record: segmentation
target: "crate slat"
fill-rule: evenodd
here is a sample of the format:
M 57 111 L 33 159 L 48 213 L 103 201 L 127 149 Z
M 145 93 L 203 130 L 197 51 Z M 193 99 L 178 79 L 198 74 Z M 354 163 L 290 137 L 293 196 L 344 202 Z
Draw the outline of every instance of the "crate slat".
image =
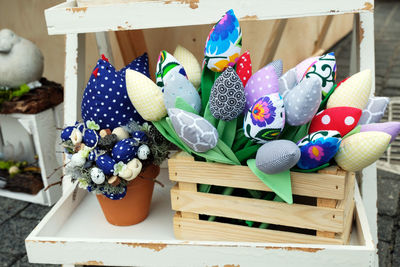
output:
M 217 216 L 262 222 L 295 227 L 325 231 L 340 232 L 343 230 L 343 210 L 338 209 L 296 204 L 289 205 L 285 203 L 256 199 L 252 199 L 239 197 L 179 190 L 176 185 L 171 191 L 172 210 Z
M 172 158 L 168 161 L 170 180 L 179 182 L 183 182 L 223 186 L 266 191 L 272 191 L 259 179 L 252 172 L 248 167 L 244 166 L 231 165 L 193 161 L 185 161 L 178 159 Z M 298 195 L 314 197 L 320 197 L 332 199 L 344 199 L 345 176 L 339 175 L 322 174 L 316 173 L 312 175 L 305 173 L 291 172 L 292 188 L 293 194 Z
M 306 244 L 332 244 L 341 245 L 344 243 L 339 239 L 320 237 L 304 234 L 279 231 L 275 230 L 254 228 L 223 223 L 183 218 L 182 219 L 178 212 L 174 217 L 174 231 L 176 238 L 184 240 L 192 240 L 207 241 L 211 240 L 218 241 L 230 241 L 234 242 L 239 240 L 242 242 L 260 242 L 283 243 L 292 242 Z

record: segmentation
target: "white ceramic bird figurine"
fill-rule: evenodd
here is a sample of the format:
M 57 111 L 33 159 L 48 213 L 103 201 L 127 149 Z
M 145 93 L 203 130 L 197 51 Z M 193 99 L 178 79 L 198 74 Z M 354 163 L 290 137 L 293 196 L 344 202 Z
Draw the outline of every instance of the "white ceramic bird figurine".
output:
M 23 84 L 27 84 L 38 80 L 42 77 L 44 61 L 42 54 L 38 47 L 30 41 L 19 36 L 9 29 L 0 30 L 0 87 L 7 88 L 17 88 Z

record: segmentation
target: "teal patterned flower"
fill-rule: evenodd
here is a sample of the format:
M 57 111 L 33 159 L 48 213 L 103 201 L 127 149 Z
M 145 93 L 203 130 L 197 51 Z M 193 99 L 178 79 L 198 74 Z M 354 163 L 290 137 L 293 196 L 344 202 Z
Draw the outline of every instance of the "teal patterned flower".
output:
M 242 35 L 241 30 L 238 19 L 236 17 L 232 9 L 226 12 L 226 13 L 211 30 L 207 38 L 204 52 L 205 56 L 205 62 L 208 68 L 216 72 L 220 72 L 229 66 L 233 66 L 235 64 L 239 57 L 242 45 Z

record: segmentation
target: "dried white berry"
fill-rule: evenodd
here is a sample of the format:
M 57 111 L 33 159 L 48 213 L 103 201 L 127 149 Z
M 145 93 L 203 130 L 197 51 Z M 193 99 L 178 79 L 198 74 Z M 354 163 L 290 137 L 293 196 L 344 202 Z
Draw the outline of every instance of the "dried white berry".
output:
M 90 173 L 92 181 L 97 184 L 102 184 L 105 180 L 105 175 L 102 170 L 96 167 L 95 167 L 91 169 Z
M 150 153 L 150 150 L 148 146 L 144 144 L 140 146 L 138 150 L 138 158 L 142 160 L 146 160 L 148 157 Z

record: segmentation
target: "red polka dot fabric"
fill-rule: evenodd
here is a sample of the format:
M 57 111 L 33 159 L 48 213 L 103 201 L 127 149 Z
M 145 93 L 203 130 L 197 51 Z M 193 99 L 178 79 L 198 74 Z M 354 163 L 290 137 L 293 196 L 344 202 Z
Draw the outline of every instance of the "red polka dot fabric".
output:
M 250 55 L 249 51 L 246 51 L 245 53 L 241 55 L 237 63 L 236 71 L 242 82 L 243 86 L 247 86 L 246 85 L 252 74 L 252 67 Z
M 309 134 L 322 130 L 335 130 L 339 132 L 342 137 L 352 130 L 357 124 L 362 114 L 362 110 L 357 108 L 351 107 L 336 107 L 334 108 L 330 108 L 322 111 L 315 115 L 311 122 L 309 130 Z

